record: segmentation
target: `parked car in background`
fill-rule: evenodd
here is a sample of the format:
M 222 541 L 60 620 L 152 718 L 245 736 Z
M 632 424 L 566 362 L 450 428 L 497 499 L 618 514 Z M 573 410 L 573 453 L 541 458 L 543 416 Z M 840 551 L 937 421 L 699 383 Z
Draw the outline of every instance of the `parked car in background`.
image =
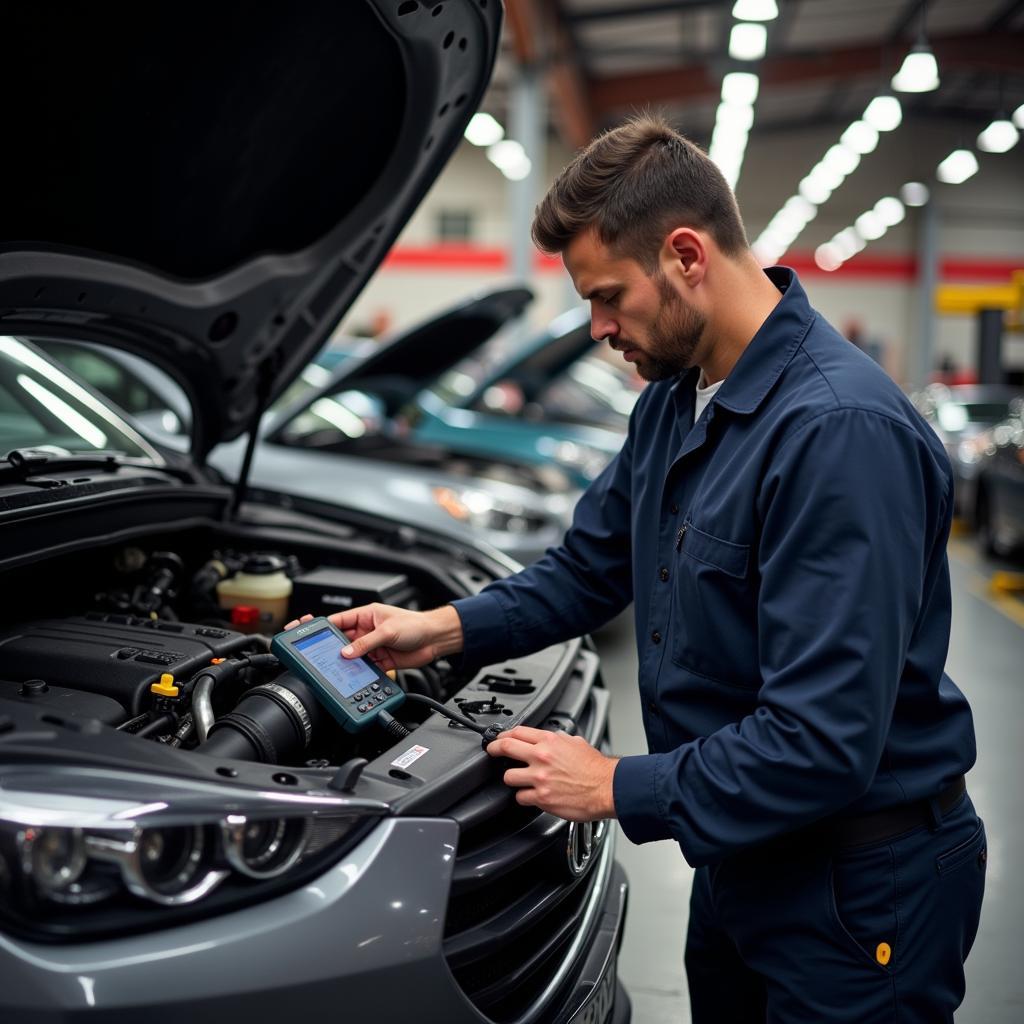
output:
M 615 824 L 577 826 L 518 804 L 477 733 L 498 722 L 564 729 L 605 747 L 609 704 L 593 645 L 580 638 L 476 670 L 443 660 L 376 686 L 403 690 L 399 731 L 368 719 L 359 733 L 342 729 L 304 682 L 267 653 L 268 637 L 292 616 L 381 599 L 420 609 L 468 595 L 509 570 L 509 559 L 468 537 L 431 531 L 385 493 L 374 510 L 249 487 L 243 472 L 232 487 L 208 463 L 209 452 L 250 432 L 331 335 L 456 147 L 482 96 L 499 48 L 502 6 L 492 0 L 422 4 L 375 0 L 278 5 L 153 1 L 130 9 L 115 5 L 14 5 L 4 12 L 6 74 L 19 94 L 5 109 L 5 128 L 21 156 L 5 160 L 0 206 L 0 1022 L 275 1024 L 299 1014 L 320 1020 L 568 1023 L 625 1024 L 631 1012 L 615 970 L 626 907 L 626 880 L 614 858 Z M 92 342 L 132 354 L 165 372 L 188 399 L 189 452 L 152 442 L 110 402 L 34 344 L 35 339 Z M 456 707 L 475 719 L 450 728 Z
M 979 472 L 989 445 L 988 430 L 1009 415 L 1011 403 L 1020 395 L 1020 389 L 993 385 L 957 385 L 933 384 L 913 396 L 914 403 L 942 440 L 953 466 L 955 513 L 973 526 L 977 521 L 977 504 L 976 487 Z
M 590 334 L 590 319 L 586 309 L 573 309 L 557 317 L 542 331 L 522 338 L 522 329 L 499 335 L 459 362 L 452 362 L 432 387 L 421 391 L 403 413 L 419 439 L 484 455 L 501 452 L 535 464 L 555 463 L 572 474 L 580 486 L 585 486 L 596 477 L 623 443 L 630 413 L 643 385 L 636 373 L 605 358 Z
M 987 552 L 996 556 L 1005 557 L 1024 552 L 1024 398 L 1017 398 L 1011 404 L 1010 416 L 986 432 L 980 440 L 984 444 L 976 498 L 976 520 L 980 540 Z

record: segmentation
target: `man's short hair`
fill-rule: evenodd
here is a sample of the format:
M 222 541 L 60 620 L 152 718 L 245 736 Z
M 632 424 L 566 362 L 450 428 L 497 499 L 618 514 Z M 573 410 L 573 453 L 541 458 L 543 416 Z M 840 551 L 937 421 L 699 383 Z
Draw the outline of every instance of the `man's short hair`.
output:
M 659 249 L 666 235 L 678 225 L 707 231 L 725 254 L 735 257 L 749 247 L 735 198 L 722 173 L 709 157 L 659 116 L 639 115 L 597 137 L 564 168 L 536 210 L 531 237 L 540 250 L 550 254 L 563 252 L 575 236 L 593 227 L 600 241 L 621 255 L 635 259 L 651 274 L 657 266 Z

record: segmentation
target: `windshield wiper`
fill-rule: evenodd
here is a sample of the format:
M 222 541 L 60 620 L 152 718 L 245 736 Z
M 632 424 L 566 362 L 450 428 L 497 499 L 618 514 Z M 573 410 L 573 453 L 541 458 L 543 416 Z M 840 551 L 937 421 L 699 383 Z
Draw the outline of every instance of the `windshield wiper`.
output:
M 24 447 L 11 450 L 0 461 L 0 477 L 12 477 L 22 480 L 42 472 L 50 473 L 65 470 L 94 469 L 113 470 L 133 463 L 122 450 L 102 450 L 87 452 L 56 452 L 43 448 Z

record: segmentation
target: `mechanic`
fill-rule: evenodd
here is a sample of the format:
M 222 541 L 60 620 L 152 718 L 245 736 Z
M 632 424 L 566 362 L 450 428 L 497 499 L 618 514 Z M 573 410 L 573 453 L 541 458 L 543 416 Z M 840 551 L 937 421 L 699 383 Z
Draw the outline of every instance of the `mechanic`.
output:
M 748 245 L 732 191 L 709 158 L 660 119 L 648 115 L 599 136 L 566 167 L 538 208 L 532 233 L 541 250 L 561 254 L 577 290 L 591 305 L 593 337 L 608 342 L 650 382 L 637 403 L 622 451 L 582 497 L 564 542 L 539 562 L 467 599 L 425 613 L 372 605 L 331 616 L 354 639 L 345 656 L 371 653 L 385 668 L 413 666 L 459 652 L 469 665 L 484 665 L 597 629 L 633 602 L 639 650 L 639 686 L 649 753 L 609 758 L 576 736 L 518 726 L 489 745 L 488 753 L 521 763 L 503 776 L 521 802 L 574 821 L 615 817 L 634 843 L 673 838 L 695 868 L 685 960 L 694 1022 L 949 1022 L 965 991 L 963 964 L 978 927 L 986 856 L 984 829 L 965 790 L 964 775 L 976 759 L 972 719 L 966 699 L 944 672 L 952 610 L 946 549 L 953 487 L 949 462 L 937 437 L 884 372 L 816 313 L 791 269 L 761 269 Z

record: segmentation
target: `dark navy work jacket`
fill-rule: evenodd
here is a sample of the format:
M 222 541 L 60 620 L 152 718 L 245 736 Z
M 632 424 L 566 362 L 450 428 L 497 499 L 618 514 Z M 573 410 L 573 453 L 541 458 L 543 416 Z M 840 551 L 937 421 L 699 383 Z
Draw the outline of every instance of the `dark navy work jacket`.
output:
M 941 442 L 885 372 L 813 311 L 793 271 L 778 267 L 767 272 L 783 295 L 695 425 L 693 417 L 697 370 L 647 387 L 639 398 L 623 449 L 581 499 L 563 544 L 522 572 L 454 604 L 464 625 L 466 660 L 480 665 L 593 630 L 634 601 L 639 655 L 639 683 L 649 754 L 623 757 L 614 773 L 614 801 L 621 827 L 635 843 L 673 837 L 691 865 L 708 864 L 831 815 L 850 816 L 932 796 L 975 762 L 972 715 L 965 698 L 945 673 L 951 606 L 946 544 L 951 520 L 953 476 Z

